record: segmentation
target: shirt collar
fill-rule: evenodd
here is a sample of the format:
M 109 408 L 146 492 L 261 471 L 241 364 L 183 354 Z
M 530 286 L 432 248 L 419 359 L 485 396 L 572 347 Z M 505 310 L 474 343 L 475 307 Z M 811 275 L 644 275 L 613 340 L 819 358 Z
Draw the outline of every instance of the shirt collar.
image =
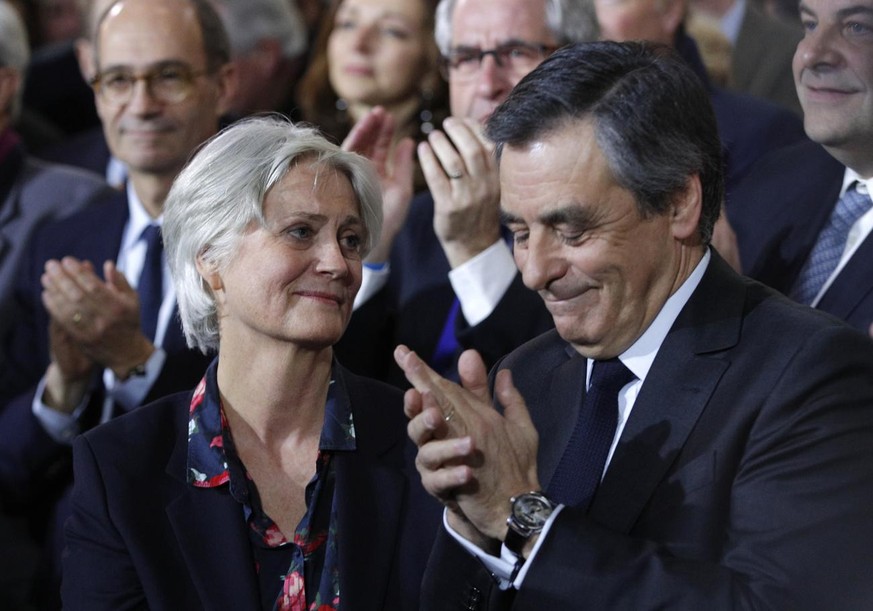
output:
M 842 186 L 840 192 L 840 198 L 844 195 L 852 183 L 856 182 L 860 183 L 858 190 L 869 194 L 873 194 L 873 178 L 865 179 L 852 169 L 847 167 L 844 176 Z
M 213 487 L 225 484 L 230 480 L 226 450 L 223 441 L 224 430 L 227 426 L 221 406 L 217 382 L 217 358 L 212 362 L 194 393 L 189 410 L 187 479 L 190 484 L 199 487 Z M 351 403 L 342 377 L 334 364 L 325 407 L 325 413 L 319 448 L 321 452 L 352 451 L 356 449 L 355 429 Z
M 667 300 L 656 317 L 642 335 L 628 348 L 619 357 L 623 364 L 641 381 L 645 379 L 666 336 L 680 313 L 699 284 L 712 258 L 708 248 L 703 257 L 689 276 L 683 283 Z M 588 359 L 589 369 L 590 374 L 591 359 Z
M 736 0 L 733 5 L 723 16 L 720 21 L 720 29 L 724 35 L 732 45 L 736 45 L 739 36 L 746 9 L 746 0 Z
M 128 182 L 126 188 L 129 213 L 129 218 L 122 244 L 122 252 L 128 251 L 140 238 L 144 230 L 148 225 L 155 224 L 162 225 L 162 216 L 155 220 L 148 214 L 130 182 Z

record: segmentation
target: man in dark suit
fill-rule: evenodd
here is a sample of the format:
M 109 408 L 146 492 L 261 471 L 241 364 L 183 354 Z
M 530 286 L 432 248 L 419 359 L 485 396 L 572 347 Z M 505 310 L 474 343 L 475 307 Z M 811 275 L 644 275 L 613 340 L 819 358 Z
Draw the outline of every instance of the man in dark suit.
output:
M 501 231 L 497 175 L 490 144 L 481 136 L 481 125 L 522 76 L 562 44 L 596 39 L 597 25 L 590 4 L 566 0 L 444 0 L 438 5 L 435 35 L 446 65 L 452 116 L 419 147 L 418 156 L 430 191 L 387 211 L 381 244 L 369 255 L 363 285 L 350 326 L 337 348 L 341 360 L 354 370 L 405 385 L 405 378 L 393 363 L 392 350 L 398 342 L 412 346 L 440 371 L 456 377 L 457 358 L 463 348 L 477 348 L 489 364 L 552 325 L 540 301 L 523 286 Z
M 204 372 L 208 358 L 185 345 L 175 311 L 175 297 L 157 237 L 164 200 L 175 177 L 197 146 L 214 134 L 232 87 L 229 46 L 219 18 L 206 0 L 184 2 L 120 0 L 105 14 L 97 29 L 95 98 L 110 149 L 130 169 L 127 190 L 116 198 L 39 230 L 23 262 L 17 296 L 24 313 L 11 339 L 3 346 L 9 365 L 0 376 L 0 494 L 4 500 L 22 505 L 34 516 L 49 511 L 48 525 L 40 526 L 50 547 L 51 570 L 56 570 L 60 547 L 60 526 L 66 514 L 66 490 L 72 478 L 69 470 L 70 442 L 77 433 L 166 393 L 192 387 Z
M 728 204 L 728 215 L 737 237 L 742 267 L 747 274 L 804 303 L 836 315 L 866 333 L 873 322 L 873 245 L 870 189 L 873 184 L 873 93 L 873 48 L 863 28 L 850 31 L 846 16 L 873 9 L 873 2 L 852 3 L 841 0 L 811 0 L 801 4 L 801 16 L 806 24 L 804 39 L 799 43 L 794 59 L 794 77 L 803 109 L 806 132 L 813 142 L 787 149 L 765 158 L 736 192 L 736 197 Z M 845 205 L 856 200 L 859 207 L 850 209 Z
M 484 367 L 473 352 L 463 354 L 460 367 L 464 388 L 440 378 L 404 346 L 396 355 L 416 389 L 405 396 L 412 438 L 419 446 L 418 465 L 426 489 L 446 503 L 446 526 L 439 535 L 424 584 L 425 609 L 588 609 L 703 608 L 854 609 L 868 606 L 873 597 L 869 572 L 873 553 L 873 345 L 838 319 L 799 305 L 729 269 L 708 244 L 722 198 L 722 173 L 715 120 L 704 89 L 685 64 L 664 48 L 653 49 L 642 43 L 599 43 L 561 49 L 524 79 L 489 120 L 487 133 L 498 146 L 503 212 L 515 237 L 515 257 L 526 285 L 540 293 L 557 326 L 500 361 L 489 385 L 503 411 L 492 409 Z

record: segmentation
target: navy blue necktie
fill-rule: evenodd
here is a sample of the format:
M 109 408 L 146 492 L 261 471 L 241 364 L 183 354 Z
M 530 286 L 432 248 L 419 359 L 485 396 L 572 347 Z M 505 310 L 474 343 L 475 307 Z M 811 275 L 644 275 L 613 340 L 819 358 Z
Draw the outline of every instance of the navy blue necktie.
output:
M 635 378 L 634 374 L 624 366 L 617 357 L 604 361 L 594 361 L 588 390 L 567 446 L 547 490 L 548 494 L 553 500 L 570 506 L 587 508 L 600 482 L 608 454 L 614 438 L 618 419 L 618 392 Z
M 157 327 L 158 317 L 163 298 L 163 264 L 162 257 L 163 247 L 160 226 L 156 225 L 148 225 L 141 235 L 141 239 L 145 241 L 147 248 L 143 266 L 137 287 L 140 303 L 141 324 L 144 335 L 154 342 Z

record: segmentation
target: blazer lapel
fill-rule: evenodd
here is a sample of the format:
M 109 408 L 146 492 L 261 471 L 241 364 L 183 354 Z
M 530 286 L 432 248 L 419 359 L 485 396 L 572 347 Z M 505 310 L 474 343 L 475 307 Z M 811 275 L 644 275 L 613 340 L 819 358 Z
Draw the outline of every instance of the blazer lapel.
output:
M 562 348 L 568 355 L 568 359 L 552 370 L 550 382 L 545 386 L 548 390 L 541 404 L 546 408 L 532 410 L 532 417 L 540 438 L 554 440 L 553 443 L 539 445 L 537 458 L 538 470 L 541 485 L 547 489 L 567 445 L 586 394 L 585 384 L 587 360 L 562 341 Z M 548 406 L 560 406 L 557 410 Z
M 231 609 L 255 611 L 259 609 L 260 593 L 255 574 L 255 566 L 241 506 L 230 496 L 227 486 L 213 489 L 202 489 L 191 486 L 182 479 L 187 461 L 187 439 L 180 438 L 168 466 L 168 472 L 185 486 L 182 494 L 168 505 L 166 511 L 186 561 L 188 570 L 204 609 Z
M 868 234 L 822 297 L 816 308 L 827 312 L 844 320 L 849 320 L 856 306 L 866 298 L 873 289 L 873 276 L 870 272 L 870 262 L 873 258 L 873 234 Z
M 395 558 L 403 495 L 408 484 L 398 469 L 365 454 L 352 453 L 337 456 L 337 508 L 340 533 L 339 552 L 342 603 L 344 607 L 358 610 L 369 609 L 382 609 L 386 599 L 390 573 L 387 569 L 404 560 Z
M 591 507 L 590 514 L 595 520 L 620 532 L 628 532 L 636 521 L 654 490 L 675 460 L 730 362 L 721 352 L 736 344 L 739 334 L 744 290 L 724 291 L 725 281 L 732 281 L 726 265 L 714 252 L 707 272 L 665 339 L 639 394 L 608 469 Z

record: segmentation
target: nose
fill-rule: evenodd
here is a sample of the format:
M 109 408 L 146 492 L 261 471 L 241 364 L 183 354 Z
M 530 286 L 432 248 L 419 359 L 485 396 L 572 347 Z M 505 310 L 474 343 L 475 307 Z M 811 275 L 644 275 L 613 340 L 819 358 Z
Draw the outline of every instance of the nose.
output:
M 835 65 L 839 62 L 840 55 L 836 45 L 837 37 L 832 28 L 820 24 L 814 28 L 806 30 L 805 36 L 798 44 L 795 54 L 795 60 L 800 68 L 815 69 L 820 69 Z
M 316 270 L 320 273 L 327 274 L 335 278 L 341 278 L 350 275 L 350 260 L 347 258 L 342 246 L 337 240 L 325 240 L 318 246 L 318 251 L 316 265 Z
M 477 79 L 478 83 L 477 88 L 480 94 L 486 99 L 502 101 L 507 96 L 513 85 L 508 75 L 508 69 L 497 64 L 496 57 L 492 54 L 484 56 L 481 61 L 480 70 Z
M 366 53 L 372 49 L 374 35 L 375 31 L 374 26 L 366 25 L 359 25 L 354 30 L 352 34 L 353 38 L 353 48 L 359 52 Z
M 128 111 L 141 116 L 153 115 L 161 106 L 161 102 L 155 98 L 148 82 L 145 78 L 140 78 L 134 83 L 130 99 L 127 104 Z
M 514 253 L 516 263 L 522 275 L 523 282 L 530 290 L 539 291 L 547 289 L 552 281 L 563 276 L 566 265 L 558 253 L 558 245 L 541 233 L 536 234 L 532 231 L 523 248 L 515 248 Z

